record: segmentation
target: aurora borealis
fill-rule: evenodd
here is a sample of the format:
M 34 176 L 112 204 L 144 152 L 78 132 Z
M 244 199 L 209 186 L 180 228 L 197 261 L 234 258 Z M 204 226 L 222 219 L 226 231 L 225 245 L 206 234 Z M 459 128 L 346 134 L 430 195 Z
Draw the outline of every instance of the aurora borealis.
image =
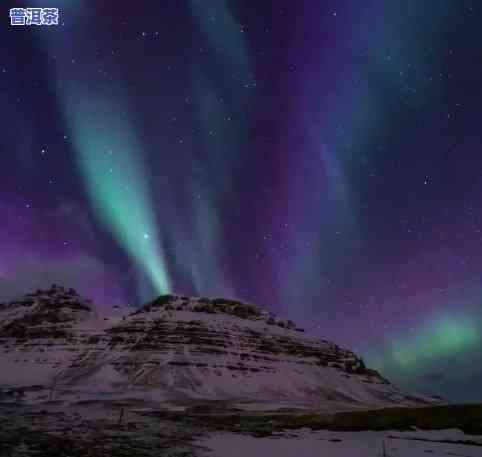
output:
M 162 292 L 234 297 L 261 304 L 305 327 L 309 332 L 353 348 L 398 385 L 460 401 L 482 400 L 482 315 L 482 136 L 480 129 L 482 98 L 482 6 L 475 1 L 425 0 L 312 1 L 287 2 L 185 1 L 97 2 L 59 1 L 63 25 L 55 28 L 10 28 L 7 9 L 23 2 L 6 2 L 1 30 L 0 77 L 3 136 L 0 155 L 0 206 L 3 221 L 0 235 L 0 298 L 10 297 L 50 281 L 63 282 L 102 304 L 140 303 Z M 39 0 L 23 5 L 53 6 Z

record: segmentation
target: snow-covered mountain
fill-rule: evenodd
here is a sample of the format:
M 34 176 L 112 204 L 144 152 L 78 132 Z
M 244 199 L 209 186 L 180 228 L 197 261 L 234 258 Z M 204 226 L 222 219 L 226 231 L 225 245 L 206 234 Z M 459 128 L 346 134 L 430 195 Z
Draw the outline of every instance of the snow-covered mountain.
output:
M 403 394 L 375 371 L 368 369 L 357 355 L 332 343 L 309 336 L 290 321 L 284 321 L 259 307 L 232 300 L 200 298 L 165 295 L 137 310 L 116 310 L 115 317 L 98 316 L 91 302 L 82 299 L 74 290 L 54 286 L 49 290 L 30 294 L 15 302 L 0 305 L 0 400 L 47 401 L 57 400 L 74 401 L 98 399 L 141 399 L 145 401 L 189 404 L 194 400 L 223 400 L 232 404 L 263 408 L 286 406 L 298 406 L 329 411 L 400 404 L 405 405 L 422 404 L 425 400 Z

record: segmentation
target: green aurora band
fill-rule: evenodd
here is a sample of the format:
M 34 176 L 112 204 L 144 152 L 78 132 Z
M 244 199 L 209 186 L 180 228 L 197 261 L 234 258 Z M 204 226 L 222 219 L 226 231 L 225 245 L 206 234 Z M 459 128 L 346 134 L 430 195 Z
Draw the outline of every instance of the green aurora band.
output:
M 96 214 L 101 222 L 110 230 L 120 244 L 137 264 L 145 270 L 158 294 L 167 293 L 170 289 L 168 276 L 162 253 L 162 247 L 158 235 L 158 229 L 148 186 L 148 177 L 142 159 L 142 149 L 126 117 L 126 111 L 119 105 L 116 110 L 112 110 L 112 101 L 103 100 L 98 94 L 76 98 L 72 102 L 75 108 L 67 111 L 72 113 L 71 124 L 81 174 Z M 115 168 L 111 165 L 112 155 L 116 155 Z
M 201 124 L 203 153 L 201 163 L 204 167 L 216 169 L 218 173 L 211 173 L 208 184 L 202 179 L 186 183 L 186 194 L 202 194 L 202 200 L 196 200 L 192 207 L 193 223 L 187 230 L 177 218 L 176 200 L 167 194 L 163 204 L 163 210 L 171 225 L 162 226 L 157 218 L 144 159 L 146 153 L 133 118 L 129 117 L 130 112 L 129 99 L 121 76 L 108 82 L 101 77 L 88 78 L 76 72 L 76 66 L 61 65 L 58 60 L 52 67 L 53 77 L 57 84 L 57 93 L 76 153 L 78 168 L 97 218 L 113 236 L 119 245 L 148 277 L 158 294 L 171 292 L 171 285 L 163 249 L 167 245 L 178 244 L 178 258 L 173 260 L 198 292 L 208 293 L 208 286 L 213 277 L 222 279 L 222 294 L 233 294 L 220 262 L 224 252 L 223 234 L 219 213 L 224 195 L 230 192 L 229 178 L 239 159 L 238 141 L 246 133 L 242 127 L 228 127 L 226 119 L 234 113 L 242 114 L 248 99 L 245 89 L 239 89 L 239 82 L 247 83 L 253 79 L 250 57 L 244 36 L 240 35 L 238 21 L 228 2 L 223 0 L 215 1 L 206 6 L 199 1 L 191 0 L 187 6 L 201 34 L 206 36 L 211 49 L 226 65 L 238 74 L 239 80 L 226 83 L 231 86 L 223 108 L 218 108 L 217 100 L 221 96 L 215 88 L 223 82 L 201 70 L 198 62 L 193 59 L 191 76 L 194 104 L 193 111 Z M 70 56 L 65 61 L 70 61 L 73 50 L 81 50 L 83 68 L 97 69 L 96 54 L 97 45 L 108 32 L 98 24 L 88 4 L 76 4 L 62 12 L 73 22 L 91 24 L 92 30 L 87 37 L 80 28 L 71 30 L 71 42 L 65 43 L 55 39 L 54 35 L 42 34 L 45 53 Z M 218 27 L 215 32 L 209 23 L 214 16 Z M 219 170 L 219 164 L 224 164 L 225 169 Z M 41 7 L 39 0 L 32 0 Z M 219 177 L 213 183 L 212 176 Z
M 367 351 L 367 359 L 370 364 L 384 372 L 391 372 L 395 371 L 408 373 L 414 370 L 421 371 L 429 371 L 433 365 L 444 360 L 453 366 L 461 355 L 477 351 L 482 339 L 480 324 L 471 312 L 467 310 L 457 314 L 445 312 L 441 312 L 427 321 L 417 329 L 413 330 L 410 334 L 400 335 L 391 339 L 382 351 Z M 452 377 L 457 376 L 457 369 L 447 374 Z
M 96 216 L 137 266 L 147 275 L 157 293 L 164 294 L 170 291 L 170 283 L 164 259 L 162 242 L 149 186 L 149 178 L 144 164 L 143 147 L 136 133 L 135 123 L 128 117 L 129 107 L 121 79 L 107 83 L 100 78 L 88 78 L 77 72 L 75 65 L 62 67 L 57 59 L 52 68 L 52 75 L 57 85 L 57 95 L 76 150 L 78 167 Z M 73 2 L 61 12 L 73 22 L 78 21 L 92 24 L 92 31 L 87 36 L 80 28 L 72 30 L 70 43 L 56 39 L 56 35 L 38 32 L 46 54 L 72 55 L 73 50 L 82 50 L 82 58 L 84 65 L 96 68 L 96 43 L 100 41 L 104 32 L 101 27 L 94 27 L 94 21 L 87 4 Z M 33 0 L 34 5 L 43 6 L 39 0 Z

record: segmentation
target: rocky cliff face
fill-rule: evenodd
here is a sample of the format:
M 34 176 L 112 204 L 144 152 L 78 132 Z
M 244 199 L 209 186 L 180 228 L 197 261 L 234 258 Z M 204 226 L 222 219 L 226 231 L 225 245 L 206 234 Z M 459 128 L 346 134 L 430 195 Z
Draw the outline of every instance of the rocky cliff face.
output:
M 310 337 L 290 321 L 284 321 L 259 307 L 232 300 L 170 296 L 163 296 L 133 312 L 111 319 L 97 316 L 90 302 L 83 300 L 72 290 L 54 287 L 47 291 L 39 291 L 16 302 L 0 305 L 0 365 L 4 371 L 0 376 L 0 387 L 4 399 L 20 394 L 26 401 L 110 399 L 142 399 L 156 402 L 187 403 L 197 400 L 221 400 L 236 404 L 301 406 L 336 410 L 399 404 L 414 404 L 423 401 L 401 393 L 378 373 L 367 368 L 361 359 L 352 352 L 329 342 Z
M 0 323 L 1 337 L 11 337 L 21 340 L 46 337 L 67 337 L 69 328 L 77 322 L 94 315 L 92 302 L 82 299 L 74 289 L 68 289 L 54 285 L 48 290 L 38 290 L 34 293 L 29 294 L 14 302 L 0 304 L 0 311 L 2 319 Z

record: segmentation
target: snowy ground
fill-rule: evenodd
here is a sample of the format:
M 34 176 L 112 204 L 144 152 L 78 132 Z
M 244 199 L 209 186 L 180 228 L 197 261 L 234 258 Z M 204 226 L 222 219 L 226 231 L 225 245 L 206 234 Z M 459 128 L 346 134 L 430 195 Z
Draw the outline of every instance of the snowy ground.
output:
M 403 432 L 396 431 L 378 432 L 350 432 L 312 431 L 306 428 L 286 431 L 276 426 L 263 428 L 250 417 L 239 416 L 238 420 L 230 423 L 229 416 L 190 416 L 180 411 L 151 414 L 152 409 L 132 403 L 118 404 L 107 402 L 70 405 L 54 402 L 41 405 L 8 405 L 0 403 L 0 457 L 140 457 L 354 457 L 372 457 L 383 456 L 383 441 L 387 457 L 425 457 L 429 455 L 436 457 L 482 457 L 482 436 L 466 435 L 458 430 Z M 240 425 L 244 433 L 232 433 Z M 271 416 L 266 418 L 266 424 L 271 424 Z M 254 437 L 265 431 L 265 437 Z
M 284 457 L 372 457 L 383 456 L 383 442 L 385 441 L 385 455 L 391 457 L 424 457 L 430 456 L 482 457 L 482 436 L 477 437 L 465 435 L 457 430 L 425 431 L 407 433 L 399 432 L 339 432 L 302 430 L 270 437 L 261 438 L 231 433 L 222 433 L 214 434 L 197 442 L 200 446 L 207 448 L 206 457 L 265 457 L 269 456 Z M 479 446 L 474 445 L 436 442 L 434 441 L 470 441 L 478 442 Z

